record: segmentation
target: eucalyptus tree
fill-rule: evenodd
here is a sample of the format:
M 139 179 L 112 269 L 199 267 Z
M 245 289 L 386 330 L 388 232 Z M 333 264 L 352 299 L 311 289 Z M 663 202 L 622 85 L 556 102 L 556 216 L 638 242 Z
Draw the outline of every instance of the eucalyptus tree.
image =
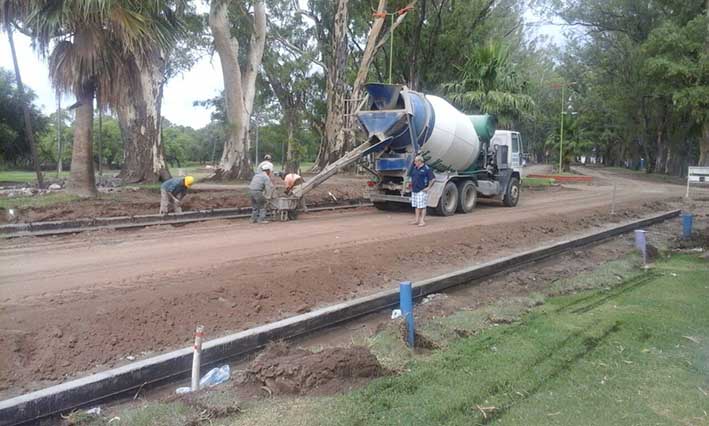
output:
M 226 116 L 228 124 L 228 135 L 219 165 L 214 176 L 215 179 L 249 179 L 253 172 L 249 155 L 250 141 L 249 136 L 250 122 L 256 93 L 256 81 L 265 46 L 266 32 L 266 8 L 263 0 L 253 1 L 253 12 L 242 13 L 246 10 L 244 1 L 212 0 L 210 4 L 209 23 L 214 41 L 214 47 L 220 58 L 224 83 L 224 92 Z M 242 51 L 239 33 L 248 40 L 247 51 Z M 241 20 L 234 16 L 240 13 L 244 15 Z

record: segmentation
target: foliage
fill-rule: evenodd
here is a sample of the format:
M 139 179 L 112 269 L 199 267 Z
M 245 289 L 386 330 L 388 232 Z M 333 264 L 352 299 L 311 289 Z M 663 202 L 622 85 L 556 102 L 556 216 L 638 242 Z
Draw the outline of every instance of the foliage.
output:
M 508 47 L 500 43 L 494 42 L 488 42 L 487 44 L 474 48 L 461 70 L 461 76 L 458 82 L 450 83 L 445 85 L 453 101 L 468 108 L 470 112 L 495 114 L 501 128 L 508 128 L 524 114 L 530 114 L 534 107 L 534 100 L 526 93 L 526 84 L 522 81 L 516 68 L 510 61 L 510 52 Z
M 104 164 L 108 165 L 112 169 L 118 169 L 122 166 L 123 160 L 123 143 L 119 123 L 116 118 L 108 116 L 104 116 L 102 120 L 101 142 L 101 158 Z M 99 126 L 98 119 L 95 119 L 93 133 L 93 150 L 95 162 L 98 163 L 99 159 Z
M 0 165 L 19 167 L 28 167 L 31 163 L 30 147 L 25 136 L 25 124 L 23 118 L 23 105 L 29 105 L 34 134 L 42 133 L 47 128 L 47 120 L 33 103 L 36 98 L 34 93 L 26 87 L 26 93 L 24 99 L 18 94 L 14 73 L 0 67 Z
M 539 0 L 538 4 L 550 15 L 558 17 L 575 26 L 574 32 L 567 34 L 571 40 L 566 49 L 558 58 L 560 80 L 578 83 L 571 88 L 567 106 L 578 112 L 585 132 L 599 158 L 607 165 L 639 165 L 643 159 L 648 172 L 681 174 L 686 172 L 686 166 L 697 162 L 700 153 L 709 151 L 709 131 L 702 137 L 702 125 L 708 123 L 707 56 L 707 19 L 703 1 L 660 0 L 656 5 L 630 0 L 603 0 L 580 1 Z
M 564 114 L 564 125 L 563 146 L 561 143 L 561 122 L 555 131 L 549 134 L 545 142 L 545 148 L 551 155 L 554 160 L 554 164 L 559 164 L 559 153 L 562 152 L 563 157 L 561 173 L 570 171 L 570 164 L 574 162 L 578 158 L 582 156 L 591 156 L 594 154 L 593 149 L 593 144 L 588 138 L 582 123 L 582 119 L 576 115 Z
M 62 148 L 61 157 L 64 164 L 70 164 L 72 151 L 73 120 L 70 113 L 66 110 L 62 109 L 61 113 L 58 118 L 58 112 L 51 114 L 47 121 L 48 124 L 45 131 L 38 136 L 38 152 L 40 163 L 45 164 L 56 165 L 58 153 L 57 138 L 57 126 L 59 125 L 61 129 L 61 134 Z M 59 117 L 60 123 L 57 120 Z

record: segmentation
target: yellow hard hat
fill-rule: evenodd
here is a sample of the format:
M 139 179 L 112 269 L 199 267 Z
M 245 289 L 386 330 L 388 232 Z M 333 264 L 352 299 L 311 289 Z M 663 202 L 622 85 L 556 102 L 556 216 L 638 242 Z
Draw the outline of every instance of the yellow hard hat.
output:
M 192 185 L 194 181 L 194 178 L 191 176 L 186 176 L 184 179 L 184 184 L 186 188 L 190 188 Z

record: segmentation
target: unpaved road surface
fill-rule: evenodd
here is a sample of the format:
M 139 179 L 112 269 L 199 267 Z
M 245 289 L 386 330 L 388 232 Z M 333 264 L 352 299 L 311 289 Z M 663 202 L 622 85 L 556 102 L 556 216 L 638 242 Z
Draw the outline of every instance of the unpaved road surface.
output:
M 189 344 L 195 324 L 204 324 L 210 338 L 387 288 L 404 279 L 417 280 L 529 248 L 595 227 L 676 207 L 684 188 L 678 185 L 650 183 L 617 176 L 601 170 L 583 170 L 597 179 L 595 184 L 524 192 L 519 206 L 511 209 L 491 204 L 479 206 L 472 214 L 429 218 L 427 228 L 410 226 L 411 214 L 385 213 L 372 209 L 303 215 L 298 221 L 254 226 L 244 221 L 201 223 L 178 228 L 163 227 L 126 232 L 87 233 L 68 237 L 0 241 L 0 397 L 6 397 L 126 362 L 128 356 L 140 358 Z M 617 216 L 608 216 L 613 181 L 617 185 Z

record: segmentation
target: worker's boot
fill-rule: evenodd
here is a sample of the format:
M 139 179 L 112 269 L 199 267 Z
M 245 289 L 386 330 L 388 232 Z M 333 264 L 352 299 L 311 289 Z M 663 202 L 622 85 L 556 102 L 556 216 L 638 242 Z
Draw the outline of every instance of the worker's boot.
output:
M 265 208 L 261 208 L 258 212 L 258 218 L 257 222 L 260 224 L 264 223 L 268 223 L 268 221 L 266 219 L 266 215 L 267 211 Z

